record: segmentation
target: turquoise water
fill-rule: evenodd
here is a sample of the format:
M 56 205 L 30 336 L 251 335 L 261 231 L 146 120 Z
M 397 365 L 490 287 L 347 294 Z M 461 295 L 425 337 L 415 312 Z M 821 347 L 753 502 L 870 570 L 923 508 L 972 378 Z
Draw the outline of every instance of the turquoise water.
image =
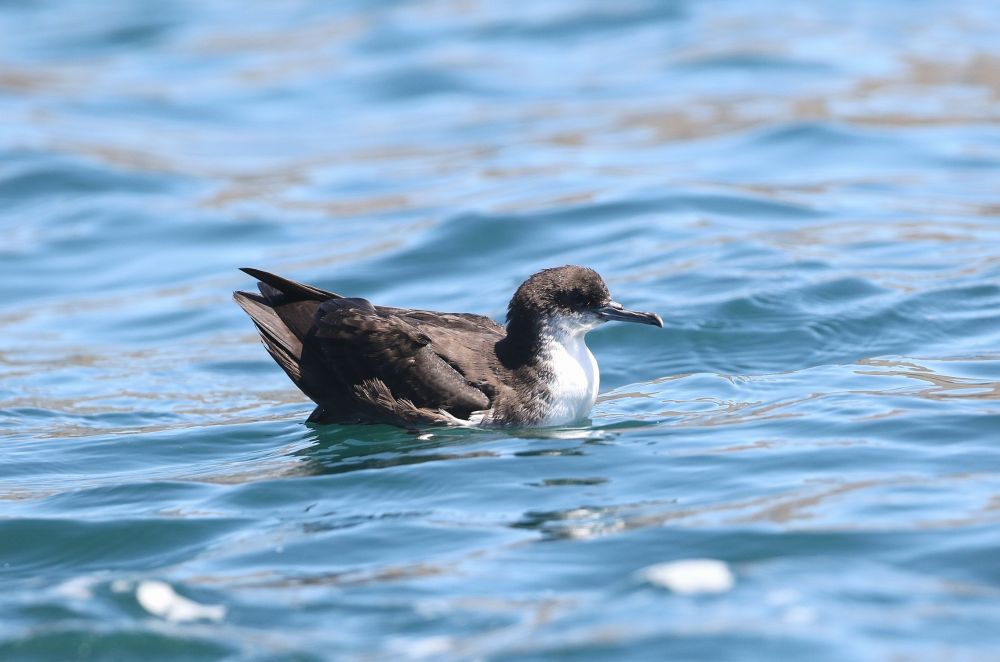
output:
M 1000 66 L 1000 6 L 991 2 L 544 2 L 312 3 L 81 1 L 0 4 L 0 434 L 0 660 L 241 659 L 1000 660 Z M 307 427 L 310 407 L 266 354 L 230 292 L 253 285 L 236 267 L 255 266 L 384 304 L 502 315 L 513 288 L 535 269 L 569 262 L 596 267 L 623 304 L 663 315 L 667 329 L 608 324 L 588 338 L 602 368 L 602 394 L 588 425 L 545 431 L 434 431 L 429 440 L 391 427 Z M 640 571 L 652 565 L 693 557 L 723 561 L 735 580 L 727 591 L 687 594 L 658 585 Z

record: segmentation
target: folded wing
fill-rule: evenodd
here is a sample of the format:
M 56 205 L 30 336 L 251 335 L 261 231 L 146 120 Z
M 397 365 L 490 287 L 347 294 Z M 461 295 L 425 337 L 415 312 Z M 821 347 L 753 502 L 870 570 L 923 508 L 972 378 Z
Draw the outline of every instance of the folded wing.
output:
M 473 412 L 490 408 L 490 398 L 462 373 L 463 342 L 453 346 L 459 356 L 443 356 L 436 349 L 434 336 L 441 337 L 442 329 L 423 323 L 431 314 L 420 311 L 377 307 L 363 299 L 347 298 L 260 271 L 244 269 L 259 280 L 260 295 L 238 291 L 234 298 L 253 320 L 269 353 L 303 392 L 319 405 L 310 420 L 325 421 L 359 419 L 411 423 L 440 423 L 449 420 L 438 410 L 443 410 L 455 418 L 468 419 Z M 486 318 L 462 316 L 470 328 L 493 323 Z M 461 329 L 451 329 L 448 333 L 461 333 Z

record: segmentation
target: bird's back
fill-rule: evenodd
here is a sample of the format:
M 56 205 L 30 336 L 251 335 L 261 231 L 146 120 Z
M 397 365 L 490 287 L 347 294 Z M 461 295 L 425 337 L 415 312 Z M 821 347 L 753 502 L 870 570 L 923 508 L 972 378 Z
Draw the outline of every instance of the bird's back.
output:
M 253 269 L 243 270 L 259 280 L 260 294 L 236 292 L 235 299 L 254 321 L 270 354 L 297 386 L 318 405 L 309 420 L 316 422 L 355 421 L 379 421 L 408 424 L 450 422 L 469 419 L 476 412 L 490 408 L 498 371 L 502 371 L 494 347 L 505 335 L 505 330 L 487 317 L 463 313 L 444 313 L 376 306 L 363 299 L 349 298 Z

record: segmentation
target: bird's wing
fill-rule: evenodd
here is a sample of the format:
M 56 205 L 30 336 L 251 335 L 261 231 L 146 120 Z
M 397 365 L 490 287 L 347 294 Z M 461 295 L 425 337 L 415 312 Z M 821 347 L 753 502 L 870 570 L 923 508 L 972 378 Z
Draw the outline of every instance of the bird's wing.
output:
M 368 405 L 390 410 L 394 416 L 399 414 L 387 399 L 410 404 L 417 409 L 435 411 L 441 408 L 457 418 L 468 419 L 472 412 L 490 408 L 490 400 L 484 392 L 470 384 L 466 378 L 436 352 L 431 339 L 418 324 L 414 324 L 407 316 L 372 306 L 367 300 L 339 298 L 326 301 L 316 311 L 313 330 L 303 344 L 307 348 L 314 346 L 321 353 L 324 365 L 342 384 L 349 385 Z
M 394 308 L 376 306 L 377 310 L 400 316 L 409 322 L 419 326 L 424 330 L 433 330 L 439 328 L 452 331 L 499 334 L 501 338 L 505 333 L 505 329 L 487 316 L 468 313 L 444 313 L 432 311 Z
M 374 306 L 364 299 L 349 298 L 256 269 L 246 268 L 242 270 L 257 279 L 260 294 L 237 292 L 234 298 L 256 323 L 267 349 L 298 387 L 320 406 L 314 414 L 334 419 L 354 417 L 356 403 L 370 410 L 372 418 L 405 423 L 454 422 L 454 418 L 442 417 L 439 408 L 459 419 L 468 419 L 473 412 L 490 408 L 492 391 L 484 384 L 478 349 L 493 350 L 489 332 L 501 328 L 486 317 L 466 314 L 442 314 Z

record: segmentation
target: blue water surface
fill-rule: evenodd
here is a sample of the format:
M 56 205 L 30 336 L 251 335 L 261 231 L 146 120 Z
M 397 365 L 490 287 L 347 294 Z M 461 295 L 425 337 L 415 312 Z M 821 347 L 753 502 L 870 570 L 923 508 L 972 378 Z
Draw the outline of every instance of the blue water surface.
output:
M 55 0 L 0 3 L 0 623 L 0 660 L 923 660 L 1000 660 L 1000 4 L 985 1 L 604 1 L 252 2 L 229 0 Z M 535 269 L 569 263 L 596 267 L 623 304 L 663 315 L 667 329 L 609 324 L 588 337 L 602 368 L 602 392 L 591 421 L 566 430 L 433 430 L 429 437 L 386 426 L 308 426 L 310 406 L 267 355 L 230 292 L 254 286 L 237 268 L 250 265 L 383 304 L 502 316 L 512 290 Z M 650 580 L 649 566 L 696 557 L 722 561 L 735 578 L 728 591 L 684 593 Z

